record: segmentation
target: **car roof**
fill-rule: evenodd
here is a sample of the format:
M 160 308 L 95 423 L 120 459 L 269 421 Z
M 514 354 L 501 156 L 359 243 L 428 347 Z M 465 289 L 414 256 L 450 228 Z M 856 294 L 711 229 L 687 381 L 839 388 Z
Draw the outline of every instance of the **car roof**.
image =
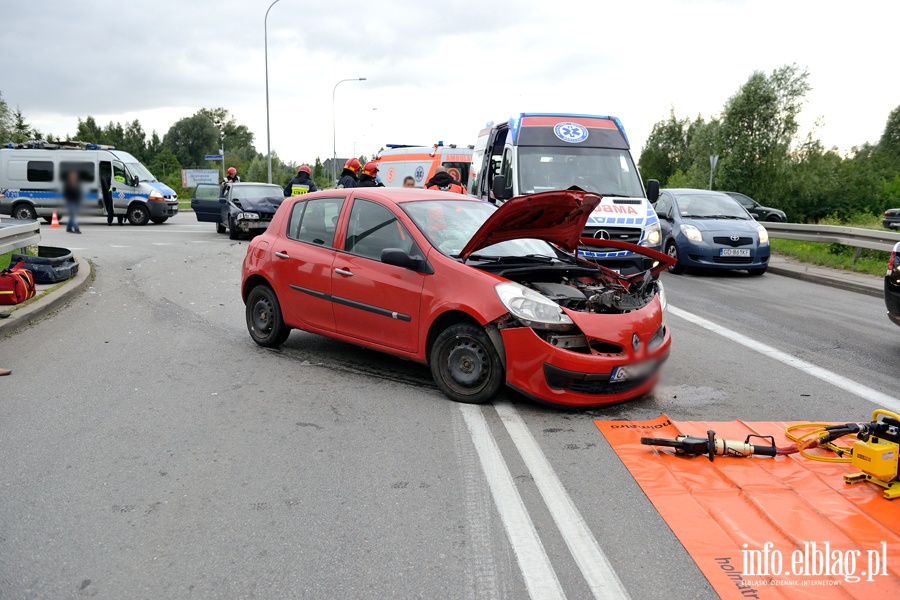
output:
M 665 188 L 659 191 L 665 191 L 676 195 L 685 194 L 718 196 L 727 195 L 723 192 L 700 189 L 684 188 Z
M 240 186 L 255 185 L 253 186 L 266 185 L 270 185 L 281 188 L 282 186 L 273 183 L 271 184 L 264 182 L 245 182 L 236 182 L 228 184 L 232 187 Z
M 354 188 L 350 191 L 356 192 L 358 196 L 362 195 L 370 198 L 398 204 L 409 202 L 435 200 L 483 202 L 471 195 L 433 190 L 427 190 L 419 188 L 400 188 L 374 187 L 372 188 Z

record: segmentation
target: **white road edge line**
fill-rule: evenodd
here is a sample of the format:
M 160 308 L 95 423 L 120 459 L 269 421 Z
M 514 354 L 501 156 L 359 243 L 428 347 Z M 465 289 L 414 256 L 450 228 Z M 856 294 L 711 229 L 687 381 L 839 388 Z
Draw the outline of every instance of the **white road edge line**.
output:
M 508 401 L 495 401 L 494 406 L 531 474 L 538 489 L 570 551 L 596 599 L 619 599 L 630 598 L 627 591 L 578 510 L 519 413 Z
M 461 404 L 459 406 L 475 447 L 490 490 L 510 543 L 514 551 L 530 597 L 534 599 L 565 599 L 565 594 L 514 482 L 508 467 L 493 436 L 480 406 Z
M 900 400 L 878 391 L 821 367 L 810 363 L 703 318 L 673 306 L 669 304 L 668 309 L 669 313 L 722 336 L 755 351 L 806 373 L 866 400 L 896 412 L 900 412 Z

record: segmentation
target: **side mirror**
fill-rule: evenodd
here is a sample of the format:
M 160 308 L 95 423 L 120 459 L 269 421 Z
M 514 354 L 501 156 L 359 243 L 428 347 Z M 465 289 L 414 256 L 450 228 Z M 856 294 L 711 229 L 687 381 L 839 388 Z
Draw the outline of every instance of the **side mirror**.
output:
M 652 179 L 647 181 L 647 195 L 648 201 L 652 204 L 656 202 L 659 197 L 660 188 L 658 180 Z
M 139 184 L 139 177 L 137 176 L 133 176 L 131 182 L 131 186 L 133 187 L 137 187 Z
M 420 256 L 412 256 L 402 249 L 396 248 L 385 248 L 381 254 L 381 262 L 385 264 L 396 266 L 412 270 L 418 270 L 424 263 L 424 258 Z
M 492 181 L 492 186 L 491 190 L 495 199 L 500 200 L 507 200 L 510 196 L 507 191 L 507 184 L 505 175 L 495 175 Z
M 667 220 L 667 221 L 671 219 L 671 216 L 667 213 L 660 213 L 657 211 L 656 213 L 658 218 L 662 220 Z

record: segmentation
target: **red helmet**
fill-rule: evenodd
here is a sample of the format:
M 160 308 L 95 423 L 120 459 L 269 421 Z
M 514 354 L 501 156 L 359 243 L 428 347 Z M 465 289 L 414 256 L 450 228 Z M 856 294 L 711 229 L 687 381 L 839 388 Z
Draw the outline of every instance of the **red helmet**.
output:
M 363 174 L 367 175 L 371 177 L 374 177 L 378 171 L 378 167 L 377 163 L 373 161 L 368 161 L 363 168 Z
M 307 174 L 307 175 L 311 175 L 311 170 L 309 166 L 305 165 L 301 165 L 298 169 L 298 173 L 303 172 Z
M 356 158 L 351 158 L 344 164 L 344 169 L 348 169 L 355 173 L 359 171 L 361 167 L 360 161 Z
M 232 167 L 228 168 L 227 172 L 229 176 L 233 176 L 236 175 L 236 168 Z

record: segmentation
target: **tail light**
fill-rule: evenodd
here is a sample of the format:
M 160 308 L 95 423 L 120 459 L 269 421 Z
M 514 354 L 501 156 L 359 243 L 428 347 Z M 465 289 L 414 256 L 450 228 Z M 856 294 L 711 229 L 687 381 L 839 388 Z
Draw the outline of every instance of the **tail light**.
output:
M 893 270 L 897 264 L 898 254 L 896 250 L 891 252 L 889 260 L 886 276 L 891 276 Z
M 891 211 L 889 210 L 887 210 L 884 214 L 885 217 L 887 217 L 891 216 Z

